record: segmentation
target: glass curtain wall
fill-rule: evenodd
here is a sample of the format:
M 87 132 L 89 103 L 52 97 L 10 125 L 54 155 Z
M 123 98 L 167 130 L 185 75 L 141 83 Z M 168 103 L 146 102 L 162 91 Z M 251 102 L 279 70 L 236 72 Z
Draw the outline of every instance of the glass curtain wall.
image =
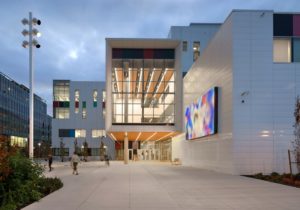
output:
M 174 59 L 163 59 L 157 58 L 149 59 L 141 58 L 143 59 L 117 58 L 112 60 L 112 99 L 113 99 L 112 120 L 114 124 L 174 124 L 174 116 L 175 102 L 174 104 L 175 85 Z

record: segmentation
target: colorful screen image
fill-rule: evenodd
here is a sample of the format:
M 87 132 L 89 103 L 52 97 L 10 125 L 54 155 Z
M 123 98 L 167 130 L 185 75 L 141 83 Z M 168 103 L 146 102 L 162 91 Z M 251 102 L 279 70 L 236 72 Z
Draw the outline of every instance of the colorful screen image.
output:
M 212 88 L 193 103 L 186 108 L 185 115 L 186 137 L 187 140 L 198 138 L 210 135 L 217 133 L 217 99 L 218 91 L 217 87 Z

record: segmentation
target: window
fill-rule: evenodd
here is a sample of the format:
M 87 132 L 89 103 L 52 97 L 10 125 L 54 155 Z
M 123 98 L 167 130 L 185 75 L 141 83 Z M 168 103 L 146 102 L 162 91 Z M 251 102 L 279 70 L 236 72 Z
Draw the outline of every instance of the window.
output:
M 182 51 L 187 51 L 188 47 L 188 42 L 187 41 L 183 41 L 182 44 Z
M 11 146 L 26 147 L 27 145 L 27 138 L 20 137 L 16 136 L 11 136 L 10 139 L 10 144 Z
M 75 101 L 77 101 L 78 102 L 80 97 L 79 92 L 79 90 L 75 90 Z
M 59 137 L 75 137 L 75 130 L 73 129 L 59 129 Z
M 75 90 L 75 112 L 76 114 L 79 113 L 79 101 L 80 95 L 79 90 Z
M 193 61 L 197 60 L 197 59 L 200 55 L 200 42 L 199 41 L 195 41 L 193 44 Z
M 162 55 L 158 54 L 151 60 L 152 54 L 145 51 L 144 56 L 148 59 L 112 59 L 112 82 L 111 86 L 112 92 L 112 124 L 174 124 L 175 106 L 175 101 L 173 100 L 175 92 L 175 82 L 176 78 L 175 69 L 175 59 L 161 59 Z M 169 96 L 165 95 L 167 90 L 170 94 Z M 168 116 L 172 116 L 169 120 Z
M 69 101 L 69 82 L 59 81 L 54 81 L 54 101 Z
M 69 117 L 70 113 L 69 108 L 55 108 L 55 118 L 60 119 L 69 119 Z
M 86 101 L 83 101 L 82 104 L 82 119 L 86 119 L 87 115 L 86 117 L 87 114 L 86 107 Z
M 293 62 L 300 62 L 300 38 L 294 38 L 293 41 Z
M 92 138 L 98 138 L 104 136 L 105 138 L 106 134 L 105 130 L 103 130 L 93 129 L 92 132 Z
M 273 61 L 276 62 L 280 62 L 287 63 L 291 62 L 291 42 L 290 38 L 274 38 L 273 41 Z
M 97 107 L 97 98 L 98 94 L 97 90 L 94 90 L 93 93 L 93 107 Z
M 75 138 L 86 138 L 86 130 L 84 129 L 76 129 L 75 132 Z
M 69 105 L 70 107 L 69 92 L 70 88 L 69 87 L 69 81 L 65 80 L 55 80 L 53 83 L 53 110 L 54 118 L 61 119 L 68 119 L 69 117 Z
M 86 110 L 86 108 L 83 108 L 82 111 L 82 119 L 86 119 L 87 116 L 85 115 L 87 115 Z
M 61 148 L 52 148 L 52 152 L 53 156 L 59 156 L 63 153 L 60 152 Z M 69 156 L 69 148 L 63 148 L 64 150 L 64 156 Z

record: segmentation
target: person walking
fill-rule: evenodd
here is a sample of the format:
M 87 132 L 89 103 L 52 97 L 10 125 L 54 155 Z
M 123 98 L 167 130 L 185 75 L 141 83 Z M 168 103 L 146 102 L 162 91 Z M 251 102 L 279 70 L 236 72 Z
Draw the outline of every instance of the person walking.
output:
M 80 161 L 80 159 L 76 152 L 74 152 L 71 159 L 71 163 L 73 170 L 73 174 L 79 175 L 78 174 L 78 169 L 77 171 L 78 164 Z
M 107 155 L 105 155 L 106 166 L 109 166 L 109 156 Z
M 53 159 L 52 154 L 49 154 L 48 156 L 48 160 L 49 172 L 52 171 L 52 165 Z

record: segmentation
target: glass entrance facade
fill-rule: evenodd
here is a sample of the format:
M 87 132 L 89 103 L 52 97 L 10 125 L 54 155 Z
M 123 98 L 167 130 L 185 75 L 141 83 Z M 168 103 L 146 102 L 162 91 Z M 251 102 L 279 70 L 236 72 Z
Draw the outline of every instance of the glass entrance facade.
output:
M 174 49 L 112 49 L 112 106 L 112 124 L 151 124 L 174 125 L 175 105 L 174 101 L 175 93 L 175 81 L 176 77 L 174 69 L 175 57 Z

